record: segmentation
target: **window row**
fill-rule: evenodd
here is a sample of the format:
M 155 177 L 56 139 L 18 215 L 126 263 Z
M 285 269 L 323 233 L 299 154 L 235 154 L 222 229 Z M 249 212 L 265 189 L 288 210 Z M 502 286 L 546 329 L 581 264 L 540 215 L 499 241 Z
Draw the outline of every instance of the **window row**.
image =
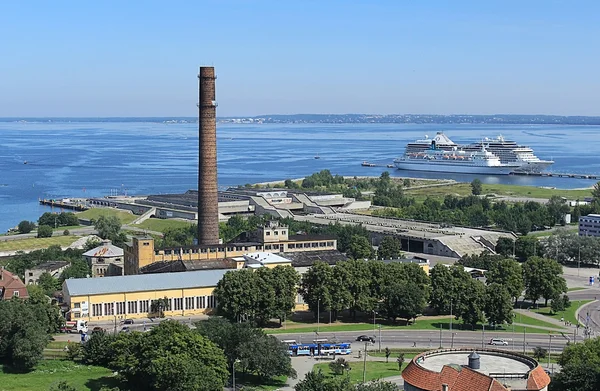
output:
M 92 304 L 92 312 L 91 316 L 106 316 L 132 314 L 146 314 L 152 312 L 152 302 L 156 300 L 142 300 L 138 301 L 127 301 L 96 304 Z M 213 295 L 209 296 L 203 296 L 180 298 L 167 298 L 167 302 L 168 310 L 178 311 L 183 310 L 208 309 L 215 308 L 217 303 Z

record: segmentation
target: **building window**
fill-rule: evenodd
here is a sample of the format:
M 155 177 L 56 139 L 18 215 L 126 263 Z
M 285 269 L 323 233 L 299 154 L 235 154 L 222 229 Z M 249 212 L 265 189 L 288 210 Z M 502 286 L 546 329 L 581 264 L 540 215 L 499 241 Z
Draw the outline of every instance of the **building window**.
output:
M 127 308 L 128 306 L 128 314 L 133 314 L 138 313 L 137 309 L 138 305 L 137 301 L 128 301 Z
M 140 304 L 140 313 L 148 313 L 149 311 L 149 300 L 141 300 L 139 304 Z
M 207 296 L 207 308 L 215 308 L 216 306 L 216 301 L 214 297 L 214 296 L 210 295 L 212 296 Z
M 80 308 L 80 304 L 81 303 L 77 302 L 73 304 L 73 308 L 78 309 Z
M 114 314 L 114 303 L 105 303 L 104 306 L 104 315 L 109 316 L 115 315 Z
M 174 310 L 182 310 L 183 308 L 183 298 L 175 298 L 174 301 Z
M 282 235 L 285 235 L 286 233 L 285 229 L 284 231 L 281 232 Z
M 13 290 L 13 297 L 19 297 L 19 291 L 15 290 L 14 292 Z
M 271 245 L 265 245 L 265 250 L 270 250 L 272 248 Z
M 102 316 L 102 304 L 93 304 L 92 307 L 92 316 Z
M 266 236 L 270 236 L 271 234 L 271 232 L 267 231 L 265 232 Z
M 143 246 L 148 246 L 151 244 L 148 242 L 143 242 Z
M 191 310 L 195 309 L 194 306 L 194 298 L 192 297 L 190 298 L 185 298 L 185 309 L 187 310 Z
M 198 296 L 197 298 L 196 296 L 196 301 L 197 305 L 195 306 L 199 309 L 203 309 L 206 308 L 205 303 L 205 296 Z
M 125 302 L 117 302 L 117 307 L 116 311 L 117 315 L 120 315 L 125 314 Z
M 274 231 L 274 235 L 278 235 L 278 231 Z
M 310 248 L 310 243 L 304 243 L 303 246 L 305 248 Z

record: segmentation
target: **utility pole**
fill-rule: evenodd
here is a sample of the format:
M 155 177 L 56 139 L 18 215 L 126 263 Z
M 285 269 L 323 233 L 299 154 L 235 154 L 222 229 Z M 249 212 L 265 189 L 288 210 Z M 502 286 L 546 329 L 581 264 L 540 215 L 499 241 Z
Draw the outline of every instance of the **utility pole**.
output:
M 318 310 L 317 317 L 317 334 L 320 330 L 320 299 L 319 297 L 318 301 L 317 312 Z
M 441 326 L 440 329 L 440 342 L 439 346 L 440 348 L 444 347 L 442 345 L 443 342 L 442 341 L 442 327 L 444 326 L 440 325 Z
M 486 324 L 482 323 L 482 344 L 481 346 L 483 350 L 484 347 L 485 331 L 485 325 Z
M 524 332 L 523 330 L 524 335 L 523 340 L 523 353 L 525 356 L 526 352 L 526 327 L 524 327 Z
M 382 328 L 381 324 L 378 325 L 379 331 L 379 335 L 378 344 L 379 344 L 378 348 L 378 352 L 381 352 L 381 326 Z
M 452 334 L 452 325 L 453 311 L 453 307 L 452 298 L 450 301 L 450 331 Z
M 580 245 L 579 243 L 578 250 L 578 278 L 580 275 L 580 268 L 581 256 Z
M 552 334 L 549 333 L 549 341 L 548 358 L 548 368 L 550 368 L 550 360 L 551 346 Z
M 366 382 L 366 364 L 367 350 L 367 346 L 368 342 L 366 341 L 365 340 L 365 345 L 363 363 L 363 384 L 367 383 Z

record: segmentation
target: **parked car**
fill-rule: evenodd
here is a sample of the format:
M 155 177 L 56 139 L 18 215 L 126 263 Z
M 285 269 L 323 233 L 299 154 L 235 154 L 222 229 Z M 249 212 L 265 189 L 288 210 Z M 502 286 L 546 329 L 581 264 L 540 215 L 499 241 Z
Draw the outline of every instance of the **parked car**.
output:
M 372 337 L 365 335 L 361 335 L 356 338 L 356 341 L 367 342 L 369 342 L 374 343 L 375 341 L 374 337 Z
M 133 324 L 134 324 L 134 320 L 132 319 L 125 319 L 124 324 L 128 325 Z
M 122 332 L 130 332 L 131 330 L 129 326 L 125 326 L 119 331 Z
M 491 339 L 490 340 L 489 345 L 496 345 L 507 346 L 509 345 L 508 342 L 502 339 L 498 338 L 493 338 Z
M 102 327 L 98 326 L 97 326 L 93 328 L 92 333 L 92 334 L 97 332 L 104 331 L 105 331 Z

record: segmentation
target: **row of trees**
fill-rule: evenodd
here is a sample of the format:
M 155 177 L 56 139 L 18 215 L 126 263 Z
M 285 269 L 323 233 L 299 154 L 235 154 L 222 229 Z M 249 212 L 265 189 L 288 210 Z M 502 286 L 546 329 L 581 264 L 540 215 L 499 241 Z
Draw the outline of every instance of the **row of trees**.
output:
M 217 301 L 217 313 L 234 322 L 238 322 L 242 320 L 250 320 L 262 325 L 271 319 L 276 318 L 281 321 L 287 316 L 291 315 L 296 303 L 297 291 L 300 276 L 292 266 L 277 266 L 273 268 L 245 269 L 227 272 L 219 282 L 213 293 Z
M 571 264 L 580 262 L 584 264 L 592 265 L 596 265 L 600 264 L 600 238 L 591 236 L 579 236 L 578 233 L 561 229 L 556 231 L 542 243 L 541 251 L 545 257 L 549 257 L 555 259 L 562 264 Z
M 222 390 L 230 378 L 230 372 L 234 365 L 237 373 L 253 374 L 263 381 L 279 376 L 296 376 L 286 346 L 274 337 L 265 334 L 263 330 L 248 323 L 232 323 L 222 318 L 215 317 L 205 321 L 197 322 L 194 329 L 171 320 L 164 321 L 146 333 L 133 332 L 129 333 L 109 334 L 101 331 L 93 333 L 89 340 L 82 344 L 71 344 L 69 354 L 72 360 L 85 364 L 102 366 L 118 372 L 130 390 L 176 390 L 181 391 L 212 390 Z
M 566 282 L 562 276 L 562 267 L 555 259 L 532 256 L 522 264 L 512 259 L 503 259 L 502 255 L 495 255 L 488 253 L 479 255 L 463 257 L 459 262 L 464 266 L 487 269 L 487 281 L 498 282 L 507 288 L 512 297 L 516 300 L 525 289 L 525 298 L 535 303 L 540 297 L 545 299 L 546 306 L 549 300 L 554 300 L 567 291 Z
M 348 260 L 350 261 L 339 262 L 333 267 L 321 262 L 316 262 L 302 277 L 300 291 L 306 304 L 315 315 L 320 312 L 330 311 L 334 320 L 341 311 L 349 310 L 354 318 L 358 312 L 368 312 L 377 311 L 389 319 L 403 318 L 408 320 L 414 318 L 421 313 L 427 303 L 429 288 L 429 276 L 416 264 L 391 263 L 387 264 L 379 261 Z
M 428 197 L 422 203 L 410 202 L 405 205 L 392 209 L 388 208 L 376 211 L 375 215 L 461 225 L 476 226 L 489 226 L 494 225 L 502 229 L 520 233 L 524 236 L 531 231 L 558 224 L 564 224 L 564 215 L 570 211 L 570 207 L 559 196 L 553 196 L 546 204 L 530 201 L 524 203 L 492 202 L 489 198 L 472 195 L 465 197 L 459 197 L 452 195 L 446 195 L 443 202 L 435 198 Z
M 50 340 L 50 335 L 57 332 L 62 325 L 63 321 L 58 307 L 49 303 L 49 299 L 39 290 L 34 288 L 29 292 L 30 297 L 25 300 L 14 298 L 10 300 L 0 300 L 0 361 L 15 371 L 25 372 L 31 370 L 41 358 L 43 350 Z
M 77 217 L 74 213 L 70 212 L 53 213 L 45 212 L 38 220 L 38 230 L 42 229 L 42 235 L 38 232 L 38 237 L 46 237 L 48 228 L 49 228 L 51 233 L 53 228 L 68 226 L 79 226 L 79 221 Z M 31 221 L 24 220 L 19 223 L 17 228 L 19 233 L 24 234 L 28 233 L 35 229 L 36 229 L 36 224 Z

